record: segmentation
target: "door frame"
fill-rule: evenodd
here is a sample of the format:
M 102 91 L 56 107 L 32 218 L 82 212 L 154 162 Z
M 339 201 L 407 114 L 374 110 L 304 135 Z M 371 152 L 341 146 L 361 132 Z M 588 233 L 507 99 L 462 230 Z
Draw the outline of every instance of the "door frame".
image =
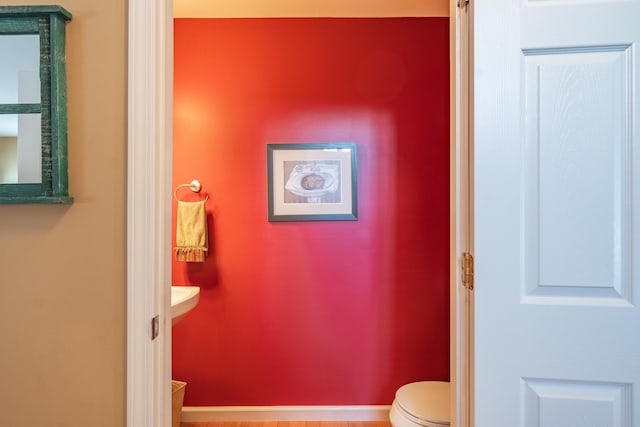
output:
M 173 0 L 129 0 L 128 57 L 128 146 L 127 211 L 127 427 L 167 427 L 171 425 L 171 326 L 170 315 L 171 247 L 171 182 L 172 128 Z M 157 338 L 152 339 L 152 320 L 157 315 L 159 320 Z
M 473 49 L 472 25 L 473 19 L 473 2 L 450 0 L 450 93 L 450 282 L 450 377 L 451 381 L 450 404 L 452 426 L 465 427 L 473 426 L 473 290 L 462 285 L 462 253 L 473 254 L 473 131 L 473 101 Z
M 173 0 L 129 0 L 128 57 L 128 124 L 127 237 L 127 401 L 126 418 L 128 427 L 167 427 L 171 425 L 171 323 L 170 318 L 171 246 L 172 145 L 173 27 Z M 450 334 L 451 413 L 453 426 L 467 427 L 471 424 L 470 411 L 472 400 L 471 367 L 472 341 L 470 309 L 472 294 L 461 286 L 459 261 L 462 251 L 471 251 L 471 155 L 469 138 L 472 115 L 470 111 L 470 45 L 469 40 L 471 20 L 467 9 L 459 9 L 456 0 L 450 0 L 450 62 L 451 66 L 450 101 Z M 152 340 L 152 318 L 159 318 L 158 336 Z

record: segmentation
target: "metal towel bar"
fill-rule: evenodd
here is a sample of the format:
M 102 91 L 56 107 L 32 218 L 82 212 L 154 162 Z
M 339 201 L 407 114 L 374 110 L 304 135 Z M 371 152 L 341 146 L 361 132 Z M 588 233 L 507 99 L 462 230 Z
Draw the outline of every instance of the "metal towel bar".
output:
M 181 201 L 177 198 L 177 194 L 178 190 L 182 188 L 187 187 L 193 192 L 196 193 L 200 192 L 200 191 L 202 187 L 201 183 L 197 180 L 194 180 L 190 182 L 192 183 L 186 184 L 181 184 L 176 187 L 174 191 L 174 197 L 177 202 Z M 206 195 L 204 201 L 206 202 L 208 199 L 208 195 Z

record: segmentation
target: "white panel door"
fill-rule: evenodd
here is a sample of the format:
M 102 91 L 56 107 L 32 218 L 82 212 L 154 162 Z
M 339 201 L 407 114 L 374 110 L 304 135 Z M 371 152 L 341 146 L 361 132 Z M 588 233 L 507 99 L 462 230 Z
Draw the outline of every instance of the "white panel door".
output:
M 474 418 L 476 427 L 640 427 L 640 202 L 640 0 L 478 0 L 472 4 L 474 17 L 474 211 L 475 295 Z

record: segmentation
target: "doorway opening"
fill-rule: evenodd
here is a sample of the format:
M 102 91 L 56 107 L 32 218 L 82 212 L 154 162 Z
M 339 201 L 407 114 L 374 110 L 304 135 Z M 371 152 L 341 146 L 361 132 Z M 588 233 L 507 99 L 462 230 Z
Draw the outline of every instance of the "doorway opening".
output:
M 171 181 L 171 71 L 166 65 L 172 63 L 172 35 L 166 33 L 168 28 L 172 28 L 173 15 L 171 2 L 167 1 L 157 4 L 150 0 L 130 1 L 130 105 L 129 114 L 131 126 L 129 133 L 129 196 L 128 203 L 129 227 L 128 250 L 130 259 L 128 277 L 129 286 L 128 383 L 128 424 L 137 426 L 168 425 L 170 414 L 164 403 L 170 401 L 169 391 L 171 358 L 170 353 L 170 322 L 167 322 L 169 306 L 170 261 L 171 257 L 170 212 L 172 190 Z M 149 342 L 150 318 L 160 315 L 160 337 Z M 452 381 L 455 381 L 460 346 L 456 345 L 452 354 Z M 458 276 L 455 258 L 450 263 L 454 287 Z M 459 333 L 457 327 L 450 337 L 457 342 Z M 458 395 L 460 389 L 456 386 L 451 393 Z M 452 241 L 457 253 L 458 240 Z M 458 204 L 452 203 L 453 209 L 458 209 Z M 451 152 L 457 153 L 455 143 Z M 461 191 L 456 187 L 455 194 Z

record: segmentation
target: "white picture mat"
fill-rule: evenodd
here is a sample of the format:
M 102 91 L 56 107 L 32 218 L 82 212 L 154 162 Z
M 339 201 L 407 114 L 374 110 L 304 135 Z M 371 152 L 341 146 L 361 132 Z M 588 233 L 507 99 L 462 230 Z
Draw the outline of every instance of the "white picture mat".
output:
M 351 160 L 352 148 L 336 148 L 316 149 L 274 149 L 272 162 L 273 180 L 273 215 L 280 215 L 352 214 L 352 167 Z M 285 203 L 285 184 L 288 177 L 284 177 L 284 162 L 289 161 L 297 162 L 314 161 L 331 161 L 340 161 L 340 203 Z

